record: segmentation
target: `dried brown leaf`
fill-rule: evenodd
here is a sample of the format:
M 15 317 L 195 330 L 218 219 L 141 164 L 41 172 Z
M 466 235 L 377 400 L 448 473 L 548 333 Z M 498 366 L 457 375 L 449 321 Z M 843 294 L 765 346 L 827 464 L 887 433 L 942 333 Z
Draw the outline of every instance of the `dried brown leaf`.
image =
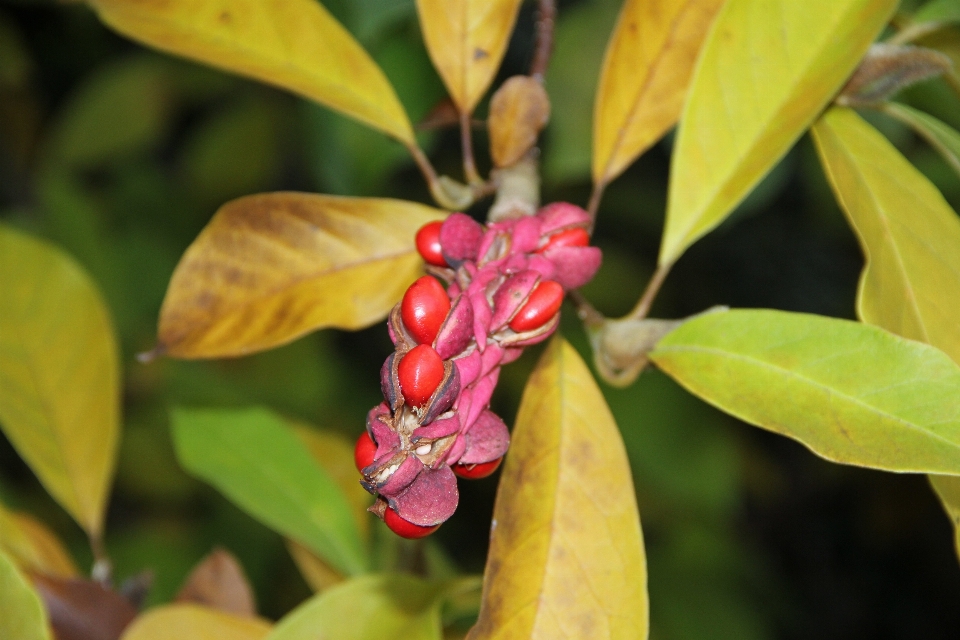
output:
M 539 134 L 549 120 L 550 110 L 549 98 L 541 83 L 528 76 L 513 76 L 503 83 L 491 98 L 488 122 L 492 158 L 496 166 L 503 167 L 515 164 L 535 145 Z
M 221 548 L 216 548 L 195 567 L 176 596 L 175 602 L 191 602 L 241 616 L 256 616 L 256 608 L 252 589 L 238 560 L 229 552 Z

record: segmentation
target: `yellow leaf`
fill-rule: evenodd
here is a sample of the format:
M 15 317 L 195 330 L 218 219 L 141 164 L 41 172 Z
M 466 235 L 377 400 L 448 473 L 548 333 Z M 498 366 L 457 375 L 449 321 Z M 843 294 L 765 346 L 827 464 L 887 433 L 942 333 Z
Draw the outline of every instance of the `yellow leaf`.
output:
M 78 571 L 71 557 L 55 534 L 41 522 L 24 513 L 7 511 L 0 503 L 0 551 L 4 552 L 24 571 L 39 573 L 61 578 L 71 578 L 78 576 Z
M 489 85 L 500 65 L 516 20 L 517 13 L 522 0 L 417 0 L 417 7 L 424 39 L 431 59 L 460 112 L 471 113 Z
M 960 364 L 960 220 L 933 184 L 916 169 L 877 131 L 850 109 L 834 107 L 813 128 L 814 138 L 823 164 L 836 195 L 859 239 L 867 259 L 858 290 L 857 311 L 862 321 L 879 326 L 904 337 L 929 343 L 939 348 Z
M 679 116 L 696 59 L 707 32 L 724 0 L 626 0 L 606 52 L 595 103 L 592 169 L 594 184 L 605 185 L 616 177 L 675 124 Z
M 515 164 L 535 145 L 539 134 L 549 120 L 550 108 L 549 97 L 540 82 L 529 76 L 512 76 L 492 95 L 487 123 L 490 139 L 491 157 L 496 167 L 506 167 Z
M 105 505 L 114 470 L 119 431 L 119 356 L 109 315 L 96 287 L 74 261 L 51 245 L 0 225 L 0 424 L 11 442 L 50 493 L 95 539 L 101 536 Z
M 720 223 L 790 148 L 847 79 L 899 3 L 894 0 L 729 0 L 719 13 L 696 66 L 681 120 L 672 163 L 666 224 L 659 260 L 661 266 L 674 262 L 690 244 Z
M 287 549 L 308 586 L 315 592 L 321 592 L 345 580 L 344 575 L 336 570 L 305 546 L 291 539 L 285 539 Z
M 960 556 L 960 477 L 956 476 L 929 475 L 928 478 L 933 488 L 938 496 L 954 527 L 955 539 L 955 550 L 958 556 Z
M 50 640 L 51 636 L 47 614 L 36 592 L 11 561 L 0 550 L 0 638 L 15 640 Z
M 268 635 L 272 627 L 266 620 L 232 614 L 192 604 L 177 604 L 157 608 L 145 613 L 134 620 L 122 635 L 120 640 L 260 640 Z
M 598 387 L 577 352 L 561 338 L 553 339 L 525 388 L 497 497 L 479 619 L 468 639 L 647 638 L 648 624 L 645 557 L 632 478 L 620 433 Z
M 423 263 L 414 246 L 414 234 L 425 223 L 443 218 L 444 212 L 419 204 L 398 200 L 335 197 L 300 193 L 272 193 L 245 197 L 225 204 L 187 250 L 172 277 L 160 314 L 158 350 L 177 357 L 190 358 L 236 356 L 270 348 L 289 342 L 313 330 L 325 327 L 356 329 L 370 325 L 384 317 L 403 294 L 406 287 L 421 274 Z
M 400 140 L 408 146 L 416 146 L 413 130 L 401 104 L 383 72 L 347 31 L 315 0 L 88 0 L 103 21 L 122 34 L 150 46 L 281 87 L 349 115 Z

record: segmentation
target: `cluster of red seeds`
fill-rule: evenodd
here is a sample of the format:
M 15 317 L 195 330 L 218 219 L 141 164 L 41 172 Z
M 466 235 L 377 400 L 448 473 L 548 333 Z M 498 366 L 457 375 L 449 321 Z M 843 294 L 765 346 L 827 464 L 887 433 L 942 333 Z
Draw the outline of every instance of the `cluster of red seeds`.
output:
M 474 479 L 491 475 L 499 465 L 509 445 L 509 433 L 503 421 L 488 408 L 501 366 L 518 358 L 524 347 L 545 340 L 557 328 L 564 292 L 589 282 L 600 264 L 600 250 L 589 246 L 589 216 L 583 209 L 567 203 L 554 203 L 529 216 L 498 222 L 485 227 L 464 214 L 454 213 L 446 221 L 427 224 L 417 233 L 416 245 L 430 272 L 413 283 L 390 315 L 388 328 L 396 349 L 386 360 L 380 374 L 385 401 L 369 412 L 366 431 L 356 443 L 355 460 L 364 487 L 379 498 L 370 509 L 397 534 L 411 539 L 428 535 L 454 513 L 459 499 L 456 477 Z

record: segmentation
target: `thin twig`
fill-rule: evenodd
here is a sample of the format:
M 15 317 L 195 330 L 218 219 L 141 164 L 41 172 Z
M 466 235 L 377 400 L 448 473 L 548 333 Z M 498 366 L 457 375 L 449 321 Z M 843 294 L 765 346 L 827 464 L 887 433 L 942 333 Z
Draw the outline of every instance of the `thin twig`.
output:
M 587 327 L 600 326 L 607 320 L 583 295 L 579 290 L 571 290 L 568 295 L 571 301 L 575 306 L 579 318 Z
M 556 0 L 539 0 L 538 7 L 538 17 L 536 25 L 536 43 L 529 75 L 539 82 L 543 83 L 553 49 L 554 30 L 556 14 Z
M 886 41 L 887 44 L 896 45 L 906 45 L 922 38 L 943 28 L 946 24 L 938 22 L 927 22 L 923 23 L 913 24 L 904 28 L 895 34 Z
M 638 320 L 646 318 L 659 291 L 672 266 L 672 262 L 664 265 L 658 266 L 641 297 L 635 307 L 626 317 Z
M 590 216 L 590 227 L 589 231 L 592 233 L 600 203 L 606 186 L 604 183 L 595 183 L 588 202 L 587 211 Z
M 467 182 L 471 186 L 480 184 L 484 182 L 477 171 L 473 153 L 471 121 L 470 114 L 466 112 L 460 112 L 460 123 L 461 141 L 464 171 Z

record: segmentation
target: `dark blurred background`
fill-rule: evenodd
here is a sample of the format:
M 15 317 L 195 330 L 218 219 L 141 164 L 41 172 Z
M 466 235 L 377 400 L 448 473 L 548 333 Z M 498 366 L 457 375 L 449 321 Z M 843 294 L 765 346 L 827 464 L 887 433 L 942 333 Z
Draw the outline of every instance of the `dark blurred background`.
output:
M 262 613 L 276 619 L 310 594 L 278 537 L 180 469 L 172 453 L 168 417 L 171 406 L 268 406 L 290 416 L 355 438 L 379 395 L 377 370 L 391 346 L 382 323 L 359 333 L 322 331 L 271 352 L 236 360 L 139 364 L 134 355 L 153 346 L 158 310 L 176 260 L 220 205 L 236 196 L 277 189 L 430 201 L 422 180 L 401 146 L 347 119 L 271 88 L 147 50 L 106 30 L 87 7 L 39 0 L 0 0 L 0 220 L 53 240 L 79 260 L 102 288 L 114 317 L 125 359 L 124 432 L 106 539 L 119 581 L 149 567 L 156 573 L 150 603 L 169 600 L 192 565 L 216 543 L 237 553 L 255 586 Z M 960 571 L 953 547 L 953 532 L 925 478 L 837 466 L 818 459 L 799 444 L 740 423 L 694 399 L 657 371 L 649 371 L 627 390 L 603 386 L 624 437 L 632 465 L 648 551 L 654 639 L 955 638 L 960 634 Z M 716 304 L 786 309 L 852 318 L 861 253 L 825 181 L 810 140 L 805 136 L 726 223 L 691 248 L 670 276 L 653 311 L 658 317 L 680 317 Z M 542 144 L 544 201 L 567 200 L 583 205 L 588 198 L 592 94 L 619 2 L 611 0 L 561 2 L 553 59 L 547 81 L 554 114 Z M 670 135 L 610 186 L 602 206 L 595 241 L 604 249 L 604 267 L 585 293 L 608 316 L 622 315 L 634 304 L 655 264 L 665 205 Z M 366 47 L 389 77 L 415 123 L 446 95 L 422 45 L 412 0 L 337 0 L 324 3 Z M 496 479 L 461 483 L 461 507 L 434 538 L 463 572 L 482 572 Z M 0 498 L 41 517 L 67 541 L 84 567 L 91 561 L 82 535 L 0 435 Z M 927 147 L 899 124 L 865 113 L 941 190 L 956 210 L 960 204 L 960 179 Z M 960 100 L 941 79 L 909 89 L 901 98 L 960 129 Z M 504 370 L 493 407 L 511 421 L 538 348 Z M 499 78 L 525 71 L 531 58 L 534 6 L 526 2 Z M 456 131 L 423 133 L 422 142 L 442 173 L 460 177 Z M 589 358 L 584 333 L 568 307 L 562 332 Z M 940 35 L 951 41 L 960 58 L 960 30 Z M 476 148 L 486 149 L 486 134 L 478 128 Z

